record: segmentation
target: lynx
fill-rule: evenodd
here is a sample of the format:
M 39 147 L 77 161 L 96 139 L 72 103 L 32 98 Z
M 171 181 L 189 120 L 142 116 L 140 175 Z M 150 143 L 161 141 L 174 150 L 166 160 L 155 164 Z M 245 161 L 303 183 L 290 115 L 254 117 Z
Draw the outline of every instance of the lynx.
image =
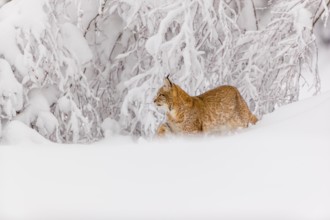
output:
M 255 124 L 258 120 L 255 115 L 252 114 L 243 98 L 235 87 L 227 85 L 221 86 L 206 92 L 198 96 L 190 96 L 185 91 L 175 84 L 167 77 L 164 81 L 164 85 L 159 90 L 154 100 L 155 105 L 166 110 L 166 122 L 160 125 L 156 132 L 160 136 L 171 133 L 174 134 L 185 134 L 210 133 L 235 130 L 240 127 L 244 128 L 248 127 L 249 123 Z

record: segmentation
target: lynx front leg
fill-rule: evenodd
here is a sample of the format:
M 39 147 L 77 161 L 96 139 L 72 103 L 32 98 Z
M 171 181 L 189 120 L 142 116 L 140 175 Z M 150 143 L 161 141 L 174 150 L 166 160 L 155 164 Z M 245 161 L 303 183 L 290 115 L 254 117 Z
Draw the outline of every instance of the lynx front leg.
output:
M 157 132 L 157 136 L 162 137 L 166 135 L 167 134 L 172 133 L 170 128 L 169 127 L 165 122 L 164 124 L 162 124 L 158 127 Z

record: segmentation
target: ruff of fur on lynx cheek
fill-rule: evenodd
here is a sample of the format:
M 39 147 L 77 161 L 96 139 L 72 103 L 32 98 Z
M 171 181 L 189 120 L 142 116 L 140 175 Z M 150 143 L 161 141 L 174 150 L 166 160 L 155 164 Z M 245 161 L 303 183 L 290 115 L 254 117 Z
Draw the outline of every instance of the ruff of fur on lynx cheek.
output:
M 247 104 L 236 87 L 228 85 L 225 85 L 217 87 L 197 96 L 191 96 L 184 91 L 181 87 L 170 80 L 169 75 L 167 75 L 164 80 L 164 85 L 159 89 L 153 102 L 159 107 L 164 107 L 166 110 L 166 121 L 157 128 L 157 136 L 163 136 L 167 134 L 187 134 L 210 133 L 217 133 L 225 131 L 232 131 L 238 128 L 245 128 L 249 126 L 249 124 L 254 124 L 259 120 L 250 111 Z

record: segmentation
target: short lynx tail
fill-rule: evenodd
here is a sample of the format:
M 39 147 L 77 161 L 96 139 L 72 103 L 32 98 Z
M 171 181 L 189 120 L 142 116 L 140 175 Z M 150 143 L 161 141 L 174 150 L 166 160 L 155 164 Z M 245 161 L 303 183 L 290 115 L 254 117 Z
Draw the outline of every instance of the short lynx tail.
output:
M 257 124 L 255 123 L 259 120 L 258 119 L 256 116 L 251 113 L 249 122 L 252 124 Z

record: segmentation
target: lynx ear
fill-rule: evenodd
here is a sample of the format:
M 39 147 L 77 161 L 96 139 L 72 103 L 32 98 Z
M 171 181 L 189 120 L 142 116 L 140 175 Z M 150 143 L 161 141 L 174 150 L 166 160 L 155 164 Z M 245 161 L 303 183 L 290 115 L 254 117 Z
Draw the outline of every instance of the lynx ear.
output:
M 174 84 L 170 81 L 169 76 L 169 74 L 164 80 L 164 86 L 166 89 L 170 89 L 173 85 Z

